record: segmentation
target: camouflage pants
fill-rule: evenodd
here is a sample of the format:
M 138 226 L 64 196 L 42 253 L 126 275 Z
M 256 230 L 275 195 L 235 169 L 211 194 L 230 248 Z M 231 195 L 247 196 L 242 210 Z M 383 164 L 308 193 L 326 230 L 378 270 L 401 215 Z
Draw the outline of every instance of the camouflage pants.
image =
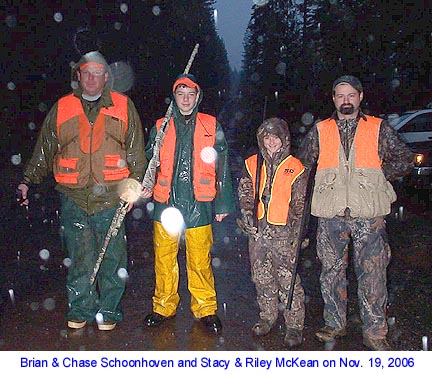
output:
M 389 263 L 391 254 L 387 240 L 384 217 L 369 219 L 337 217 L 331 219 L 319 218 L 317 234 L 317 253 L 322 265 L 320 278 L 322 295 L 324 302 L 324 320 L 326 325 L 336 328 L 346 327 L 347 301 L 347 286 L 346 271 L 348 264 L 348 245 L 351 238 L 354 250 L 353 256 L 355 272 L 357 277 L 358 285 L 357 291 L 360 313 L 363 325 L 363 335 L 374 339 L 383 338 L 387 335 L 388 329 L 386 318 L 387 291 L 386 284 L 386 270 Z
M 279 310 L 283 311 L 286 327 L 301 330 L 304 328 L 305 306 L 304 302 L 305 296 L 299 275 L 297 273 L 291 309 L 289 311 L 287 307 L 287 302 L 295 259 L 295 248 L 288 246 L 288 240 L 281 240 L 260 238 L 257 240 L 249 239 L 249 254 L 251 266 L 252 279 L 256 287 L 257 299 L 260 311 L 260 319 L 268 321 L 272 324 L 276 322 Z

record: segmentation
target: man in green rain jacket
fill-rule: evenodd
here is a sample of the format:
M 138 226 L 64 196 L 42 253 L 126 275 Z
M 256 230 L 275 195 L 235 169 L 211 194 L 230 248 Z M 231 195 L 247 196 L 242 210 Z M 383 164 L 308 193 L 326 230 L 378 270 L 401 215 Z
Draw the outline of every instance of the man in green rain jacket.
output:
M 160 162 L 153 191 L 145 188 L 142 197 L 154 197 L 154 240 L 156 284 L 153 299 L 153 311 L 144 319 L 147 326 L 158 326 L 167 319 L 174 316 L 180 300 L 178 293 L 179 270 L 177 258 L 181 234 L 185 233 L 186 253 L 186 264 L 188 279 L 188 288 L 191 294 L 191 311 L 195 318 L 200 320 L 206 330 L 213 333 L 219 333 L 222 328 L 221 320 L 216 316 L 217 304 L 210 252 L 213 243 L 212 224 L 213 220 L 220 222 L 230 213 L 234 211 L 234 201 L 228 159 L 227 143 L 221 126 L 213 116 L 198 112 L 198 105 L 202 99 L 202 92 L 193 75 L 183 74 L 178 77 L 173 86 L 174 103 L 173 114 L 160 151 Z M 161 117 L 152 128 L 146 150 L 147 159 L 152 159 L 155 136 L 163 121 Z M 180 222 L 171 222 L 176 216 L 180 218 Z
M 142 179 L 147 163 L 144 153 L 144 139 L 140 119 L 132 101 L 127 96 L 110 90 L 111 71 L 104 57 L 97 51 L 86 53 L 74 67 L 79 83 L 72 93 L 63 97 L 56 102 L 44 120 L 32 157 L 24 169 L 24 178 L 18 187 L 22 195 L 22 205 L 29 205 L 28 194 L 29 186 L 41 183 L 48 174 L 53 172 L 61 200 L 61 233 L 70 264 L 66 284 L 69 308 L 66 316 L 69 329 L 79 329 L 95 319 L 100 330 L 112 330 L 121 319 L 120 301 L 125 289 L 125 273 L 127 262 L 125 228 L 123 222 L 116 236 L 112 237 L 99 270 L 96 282 L 90 284 L 91 275 L 119 202 L 118 185 L 128 178 L 138 181 Z

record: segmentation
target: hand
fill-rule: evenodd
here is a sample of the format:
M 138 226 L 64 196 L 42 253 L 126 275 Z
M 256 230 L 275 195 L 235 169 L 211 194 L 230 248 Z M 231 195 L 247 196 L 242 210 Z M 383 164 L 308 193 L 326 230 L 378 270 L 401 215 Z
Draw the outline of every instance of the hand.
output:
M 225 214 L 217 214 L 215 215 L 215 219 L 217 222 L 221 222 L 224 218 L 228 216 L 228 213 L 223 213 Z
M 27 206 L 29 205 L 29 201 L 27 197 L 29 187 L 25 184 L 22 183 L 18 185 L 16 192 L 17 193 L 17 197 L 16 199 L 19 205 L 22 206 Z
M 381 216 L 374 218 L 374 219 L 371 224 L 371 228 L 376 230 L 375 231 L 378 233 L 382 230 L 383 230 L 385 226 L 385 216 Z
M 141 193 L 141 197 L 144 198 L 151 198 L 153 194 L 153 191 L 151 189 L 144 187 Z
M 237 219 L 236 221 L 240 229 L 245 233 L 249 235 L 251 235 L 256 239 L 257 232 L 257 228 L 253 226 L 253 217 L 252 212 L 248 211 L 243 211 L 242 209 L 242 217 L 241 219 Z

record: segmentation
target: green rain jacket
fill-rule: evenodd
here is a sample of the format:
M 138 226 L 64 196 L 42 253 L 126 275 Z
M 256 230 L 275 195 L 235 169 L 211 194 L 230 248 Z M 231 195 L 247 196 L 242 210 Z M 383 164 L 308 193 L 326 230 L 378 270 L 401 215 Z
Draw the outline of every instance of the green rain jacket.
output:
M 58 101 L 53 106 L 46 117 L 41 128 L 36 145 L 31 158 L 24 168 L 24 178 L 23 182 L 29 185 L 34 184 L 39 184 L 52 172 L 53 160 L 56 153 L 60 146 L 57 135 L 56 124 L 58 105 Z M 130 172 L 129 178 L 135 179 L 141 181 L 147 165 L 147 161 L 143 151 L 145 146 L 141 122 L 137 111 L 132 101 L 128 97 L 128 128 L 126 134 L 126 140 L 125 144 L 127 164 Z M 119 197 L 115 186 L 111 187 L 96 185 L 90 180 L 89 184 L 85 187 L 81 189 L 73 189 L 57 184 L 56 189 L 65 195 L 73 199 L 76 204 L 90 215 L 115 206 L 119 201 Z M 74 95 L 82 100 L 84 111 L 90 122 L 94 122 L 99 112 L 102 107 L 108 107 L 113 105 L 109 88 L 105 87 L 101 97 L 95 104 L 82 99 L 81 92 L 81 88 L 74 90 Z
M 187 124 L 185 116 L 181 114 L 174 100 L 173 105 L 173 115 L 176 132 L 176 145 L 173 175 L 169 200 L 167 204 L 154 201 L 153 219 L 160 222 L 162 212 L 168 207 L 175 207 L 182 213 L 186 228 L 193 228 L 207 225 L 213 222 L 215 214 L 222 214 L 234 212 L 235 208 L 230 170 L 228 160 L 228 147 L 222 127 L 217 121 L 216 126 L 216 142 L 214 146 L 217 153 L 216 174 L 217 193 L 215 199 L 211 202 L 201 202 L 196 200 L 193 191 L 193 155 L 193 137 L 199 102 L 196 106 Z M 150 136 L 146 148 L 146 155 L 149 160 L 152 158 L 154 142 L 157 130 L 155 125 L 150 132 Z M 200 96 L 200 103 L 202 99 L 202 90 Z

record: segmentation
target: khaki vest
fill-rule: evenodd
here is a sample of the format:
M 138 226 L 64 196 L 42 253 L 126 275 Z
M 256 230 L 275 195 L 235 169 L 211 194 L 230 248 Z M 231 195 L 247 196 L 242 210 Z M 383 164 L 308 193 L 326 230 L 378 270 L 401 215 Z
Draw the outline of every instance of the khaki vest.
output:
M 209 152 L 210 153 L 214 152 L 214 146 L 216 138 L 216 118 L 212 116 L 202 113 L 197 113 L 196 126 L 195 124 L 193 151 L 193 181 L 194 195 L 197 201 L 201 201 L 208 202 L 214 200 L 216 193 L 216 159 L 214 156 L 209 163 L 203 161 L 203 153 Z M 169 199 L 173 175 L 175 156 L 176 134 L 174 121 L 172 117 L 169 126 L 160 149 L 160 163 L 154 188 L 153 195 L 155 200 L 162 203 L 167 203 Z M 164 118 L 160 118 L 156 123 L 156 130 L 159 131 Z
M 90 124 L 84 112 L 80 99 L 71 94 L 60 99 L 58 103 L 57 126 L 57 133 L 60 149 L 55 156 L 53 166 L 54 176 L 57 183 L 73 189 L 85 187 L 91 181 L 99 185 L 115 185 L 121 180 L 128 177 L 130 173 L 126 161 L 125 138 L 128 122 L 127 96 L 111 92 L 111 97 L 115 105 L 107 108 L 102 108 L 94 124 Z
M 381 119 L 366 115 L 367 121 L 360 119 L 347 161 L 340 139 L 337 124 L 334 119 L 327 119 L 317 124 L 320 154 L 318 160 L 313 197 L 312 196 L 311 212 L 314 216 L 328 218 L 344 215 L 346 208 L 349 208 L 351 217 L 371 218 L 390 214 L 391 205 L 396 199 L 396 195 L 391 184 L 386 179 L 381 168 L 382 161 L 379 157 L 378 150 L 378 142 Z
M 289 208 L 292 192 L 292 186 L 296 179 L 304 172 L 304 168 L 301 162 L 289 154 L 278 166 L 275 172 L 271 187 L 271 194 L 267 209 L 267 222 L 276 225 L 286 225 L 288 218 Z M 259 198 L 257 210 L 257 215 L 258 219 L 263 219 L 265 213 L 264 204 L 261 200 L 267 177 L 265 161 L 264 160 L 261 170 L 259 192 Z M 256 192 L 256 184 L 257 156 L 256 154 L 245 160 L 246 168 L 252 179 L 253 191 Z

